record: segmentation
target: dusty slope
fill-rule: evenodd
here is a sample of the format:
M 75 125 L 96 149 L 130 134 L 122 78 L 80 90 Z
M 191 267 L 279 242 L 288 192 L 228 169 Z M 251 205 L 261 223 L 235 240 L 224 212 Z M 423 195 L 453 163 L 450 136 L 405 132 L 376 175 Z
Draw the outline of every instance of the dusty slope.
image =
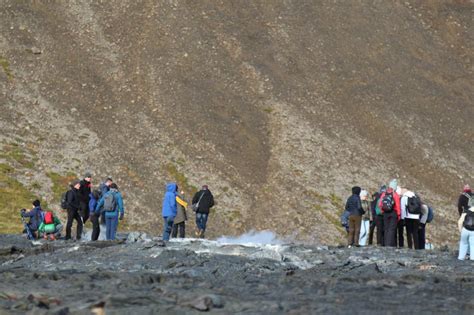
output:
M 5 1 L 0 9 L 1 103 L 0 124 L 2 143 L 17 142 L 35 164 L 34 170 L 22 169 L 15 159 L 5 159 L 19 171 L 13 175 L 54 205 L 58 203 L 46 174 L 51 170 L 63 174 L 91 169 L 100 176 L 111 173 L 125 192 L 130 224 L 158 232 L 160 202 L 164 181 L 177 178 L 189 193 L 203 182 L 209 183 L 218 201 L 209 231 L 211 236 L 256 228 L 270 228 L 281 234 L 323 242 L 336 242 L 342 235 L 334 223 L 351 186 L 357 183 L 372 190 L 396 175 L 403 185 L 416 189 L 436 207 L 438 216 L 432 230 L 438 240 L 449 241 L 456 239 L 453 227 L 455 198 L 462 183 L 472 180 L 473 132 L 469 125 L 473 118 L 473 4 L 469 1 L 389 1 L 287 1 L 275 2 L 181 1 L 159 2 L 53 3 Z M 42 185 L 30 185 L 34 179 Z

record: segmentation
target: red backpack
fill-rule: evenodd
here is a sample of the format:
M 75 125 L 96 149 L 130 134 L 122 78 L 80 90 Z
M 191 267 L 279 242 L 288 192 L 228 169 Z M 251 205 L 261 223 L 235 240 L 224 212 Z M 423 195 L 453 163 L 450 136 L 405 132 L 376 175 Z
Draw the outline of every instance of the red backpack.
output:
M 50 224 L 54 223 L 53 214 L 51 211 L 47 211 L 44 216 L 44 223 L 46 224 Z

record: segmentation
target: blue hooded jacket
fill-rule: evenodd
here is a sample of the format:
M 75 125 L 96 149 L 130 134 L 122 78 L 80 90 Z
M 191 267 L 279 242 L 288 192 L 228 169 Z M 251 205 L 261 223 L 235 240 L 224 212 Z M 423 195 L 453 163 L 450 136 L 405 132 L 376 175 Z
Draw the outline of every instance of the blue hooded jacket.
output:
M 38 207 L 34 207 L 31 211 L 23 213 L 23 217 L 28 217 L 30 218 L 30 222 L 29 224 L 30 228 L 34 231 L 36 231 L 41 223 L 42 223 L 44 214 L 41 208 L 42 207 L 37 206 Z
M 96 210 L 96 207 L 98 200 L 97 201 L 92 193 L 90 193 L 89 196 L 89 208 L 91 213 L 95 213 L 99 214 L 101 212 Z
M 114 189 L 110 189 L 105 195 L 101 197 L 95 208 L 95 212 L 99 214 L 100 210 L 104 205 L 105 200 L 105 196 L 109 194 L 114 194 L 114 198 L 116 199 L 116 206 L 115 211 L 105 211 L 105 217 L 118 217 L 119 211 L 122 215 L 124 212 L 124 208 L 122 195 L 121 194 L 118 190 Z
M 166 187 L 166 191 L 164 196 L 162 210 L 162 216 L 165 217 L 176 217 L 177 213 L 176 192 L 177 187 L 176 183 L 168 183 Z

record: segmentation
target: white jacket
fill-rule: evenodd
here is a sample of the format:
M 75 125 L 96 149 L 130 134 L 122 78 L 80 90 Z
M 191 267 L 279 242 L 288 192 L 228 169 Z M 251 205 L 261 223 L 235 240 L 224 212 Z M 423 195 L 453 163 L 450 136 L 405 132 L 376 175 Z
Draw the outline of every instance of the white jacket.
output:
M 407 204 L 408 198 L 414 197 L 415 195 L 415 193 L 411 191 L 406 191 L 401 198 L 401 219 L 414 219 L 418 220 L 420 219 L 420 215 L 418 214 L 412 214 L 408 212 Z

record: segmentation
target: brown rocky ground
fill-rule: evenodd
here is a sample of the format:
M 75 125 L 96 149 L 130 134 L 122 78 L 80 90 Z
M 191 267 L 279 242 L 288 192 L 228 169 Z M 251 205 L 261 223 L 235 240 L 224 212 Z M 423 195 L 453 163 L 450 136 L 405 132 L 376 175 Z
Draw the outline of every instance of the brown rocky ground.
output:
M 470 125 L 473 117 L 473 1 L 251 1 L 192 1 L 22 2 L 5 0 L 0 7 L 0 123 L 3 163 L 15 168 L 5 173 L 54 206 L 58 206 L 59 179 L 91 169 L 99 177 L 111 174 L 125 193 L 129 227 L 159 231 L 161 226 L 159 215 L 164 182 L 177 179 L 190 195 L 201 183 L 208 183 L 218 202 L 211 219 L 209 235 L 236 234 L 249 229 L 271 229 L 282 235 L 326 243 L 335 243 L 343 236 L 336 221 L 352 185 L 358 184 L 372 191 L 392 177 L 398 177 L 402 185 L 416 190 L 438 210 L 431 236 L 438 242 L 451 243 L 457 239 L 455 201 L 463 183 L 472 181 L 473 131 Z M 22 155 L 10 154 L 12 146 Z

